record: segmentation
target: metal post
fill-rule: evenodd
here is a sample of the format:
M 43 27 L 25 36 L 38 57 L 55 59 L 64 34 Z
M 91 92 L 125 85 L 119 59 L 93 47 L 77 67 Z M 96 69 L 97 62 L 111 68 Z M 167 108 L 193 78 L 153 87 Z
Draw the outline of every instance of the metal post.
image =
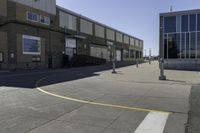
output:
M 137 58 L 136 63 L 136 67 L 138 68 L 139 67 L 139 63 Z
M 116 69 L 116 59 L 115 55 L 116 57 L 115 52 L 116 52 L 114 46 L 113 47 L 113 55 L 112 53 L 113 57 L 112 62 L 113 66 L 113 70 L 112 73 L 115 74 L 117 73 L 115 69 Z
M 164 74 L 164 61 L 162 57 L 160 60 L 160 73 L 159 80 L 166 80 L 166 76 Z
M 115 71 L 116 65 L 115 64 L 115 60 L 113 58 L 113 64 L 112 62 L 113 66 L 113 70 L 112 73 L 114 73 L 114 74 L 118 72 Z
M 151 64 L 151 48 L 149 51 L 149 64 Z

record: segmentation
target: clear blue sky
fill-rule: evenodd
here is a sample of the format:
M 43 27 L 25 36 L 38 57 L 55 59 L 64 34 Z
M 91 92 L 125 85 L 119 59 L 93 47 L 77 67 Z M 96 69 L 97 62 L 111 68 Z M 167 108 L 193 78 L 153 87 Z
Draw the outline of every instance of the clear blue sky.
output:
M 159 12 L 168 12 L 171 4 L 173 7 L 173 11 L 193 9 L 198 9 L 200 5 L 200 0 L 57 0 L 57 5 L 61 6 L 68 9 L 83 15 L 100 22 L 127 33 L 144 40 L 144 45 L 148 55 L 149 49 L 150 47 L 152 50 L 152 55 L 158 55 L 159 37 Z

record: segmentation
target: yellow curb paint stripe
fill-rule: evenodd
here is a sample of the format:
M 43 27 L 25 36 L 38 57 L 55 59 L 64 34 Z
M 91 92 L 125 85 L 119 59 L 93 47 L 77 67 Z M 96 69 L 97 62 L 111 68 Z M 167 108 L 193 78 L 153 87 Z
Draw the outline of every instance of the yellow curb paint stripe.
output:
M 147 112 L 157 112 L 167 114 L 172 114 L 172 112 L 163 111 L 155 110 L 140 108 L 133 107 L 123 106 L 111 104 L 102 103 L 98 102 L 94 102 L 90 101 L 82 100 L 69 97 L 63 96 L 49 92 L 42 89 L 38 87 L 37 86 L 37 90 L 39 90 L 39 91 L 52 96 L 63 99 L 76 102 L 88 104 L 93 105 L 103 106 L 106 107 L 110 107 L 122 109 L 133 110 Z

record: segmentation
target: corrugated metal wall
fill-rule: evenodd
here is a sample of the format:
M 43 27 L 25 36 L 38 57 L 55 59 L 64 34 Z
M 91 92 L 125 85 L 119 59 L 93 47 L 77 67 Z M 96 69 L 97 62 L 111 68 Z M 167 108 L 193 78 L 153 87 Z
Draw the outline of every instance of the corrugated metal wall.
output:
M 59 25 L 61 28 L 65 28 L 66 27 L 68 29 L 76 31 L 77 29 L 77 18 L 76 17 L 66 13 L 60 11 L 59 14 Z
M 93 35 L 93 29 L 92 22 L 86 21 L 88 20 L 80 19 L 80 30 L 83 34 L 84 33 L 88 34 Z
M 51 14 L 56 15 L 56 0 L 36 0 L 38 1 L 34 0 L 9 0 L 12 1 L 17 2 L 31 7 L 34 8 L 44 11 Z
M 95 36 L 103 38 L 105 38 L 105 28 L 102 26 L 98 26 L 100 25 L 95 24 Z

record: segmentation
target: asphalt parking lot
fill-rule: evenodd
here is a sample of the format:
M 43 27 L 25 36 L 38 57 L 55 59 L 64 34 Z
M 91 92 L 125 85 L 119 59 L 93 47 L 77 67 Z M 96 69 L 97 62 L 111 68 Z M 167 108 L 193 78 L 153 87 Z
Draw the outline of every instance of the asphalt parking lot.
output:
M 111 70 L 103 69 L 99 66 L 79 68 L 75 68 L 64 70 L 44 71 L 4 74 L 0 75 L 0 132 L 3 133 L 184 133 L 188 119 L 189 103 L 189 98 L 191 85 L 199 83 L 200 74 L 196 72 L 172 71 L 166 71 L 168 81 L 158 81 L 159 74 L 158 63 L 154 62 L 150 65 L 147 63 L 139 65 L 139 69 L 135 65 L 116 69 L 118 74 L 111 74 Z

